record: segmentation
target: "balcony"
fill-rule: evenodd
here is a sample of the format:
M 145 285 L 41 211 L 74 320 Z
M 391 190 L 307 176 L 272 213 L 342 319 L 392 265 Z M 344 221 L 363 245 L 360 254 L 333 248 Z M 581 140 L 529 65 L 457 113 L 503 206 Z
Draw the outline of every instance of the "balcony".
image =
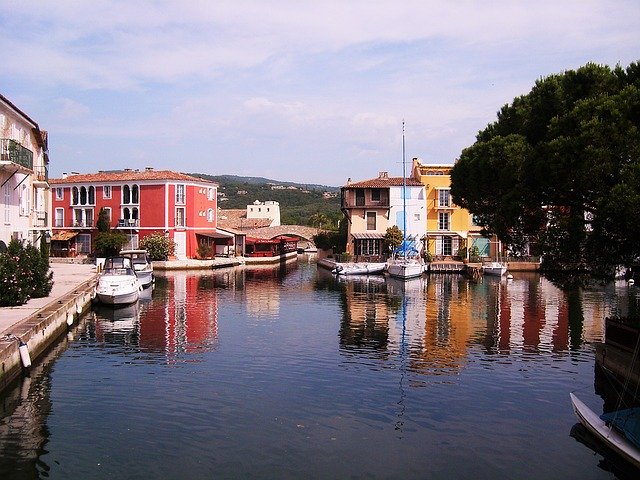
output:
M 26 148 L 16 141 L 11 139 L 0 139 L 0 161 L 12 163 L 26 168 L 33 171 L 33 152 Z
M 48 212 L 44 211 L 36 211 L 35 214 L 35 218 L 33 222 L 33 226 L 36 227 L 48 227 Z
M 93 221 L 91 220 L 82 220 L 78 221 L 74 221 L 72 227 L 73 228 L 92 228 L 93 226 Z
M 117 227 L 120 228 L 134 228 L 139 227 L 139 219 L 120 219 L 119 218 Z

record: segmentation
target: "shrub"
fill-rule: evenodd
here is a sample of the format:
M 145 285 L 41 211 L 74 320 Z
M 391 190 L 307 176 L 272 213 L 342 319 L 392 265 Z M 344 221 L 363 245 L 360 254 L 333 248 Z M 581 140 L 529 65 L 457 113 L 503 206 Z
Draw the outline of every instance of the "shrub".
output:
M 205 243 L 200 243 L 198 246 L 197 254 L 200 259 L 212 258 L 213 256 L 214 250 L 213 246 L 209 245 Z
M 32 297 L 46 297 L 51 291 L 53 284 L 53 274 L 49 268 L 47 252 L 41 252 L 31 244 L 24 245 L 16 240 L 11 240 L 6 252 L 0 254 L 0 306 L 13 306 L 25 304 Z
M 162 234 L 157 233 L 144 237 L 140 242 L 140 248 L 147 250 L 151 259 L 157 261 L 166 261 L 169 256 L 174 254 L 175 250 L 175 242 Z

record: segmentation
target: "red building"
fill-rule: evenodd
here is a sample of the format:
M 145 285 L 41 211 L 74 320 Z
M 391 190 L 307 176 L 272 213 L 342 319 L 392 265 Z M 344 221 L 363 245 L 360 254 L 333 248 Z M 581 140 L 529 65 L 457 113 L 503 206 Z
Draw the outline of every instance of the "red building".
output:
M 217 242 L 227 244 L 230 234 L 216 231 L 217 183 L 172 171 L 157 171 L 148 167 L 144 171 L 135 170 L 113 171 L 88 174 L 72 174 L 59 179 L 51 179 L 53 224 L 52 255 L 67 256 L 91 253 L 93 238 L 97 232 L 96 223 L 100 209 L 105 208 L 110 219 L 112 228 L 122 230 L 129 238 L 129 248 L 137 248 L 140 240 L 146 236 L 156 233 L 163 233 L 176 242 L 175 256 L 179 259 L 194 258 L 198 256 L 198 246 L 203 243 L 213 248 Z

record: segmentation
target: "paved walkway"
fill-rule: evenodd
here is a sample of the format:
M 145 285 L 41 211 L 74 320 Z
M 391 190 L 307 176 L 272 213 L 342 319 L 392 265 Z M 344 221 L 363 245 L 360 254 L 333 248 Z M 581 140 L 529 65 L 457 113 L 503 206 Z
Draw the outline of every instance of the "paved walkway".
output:
M 34 313 L 67 294 L 92 277 L 95 273 L 95 265 L 91 264 L 79 264 L 51 263 L 50 267 L 53 272 L 54 285 L 48 297 L 32 299 L 22 306 L 12 307 L 0 307 L 0 336 L 14 325 L 27 318 Z

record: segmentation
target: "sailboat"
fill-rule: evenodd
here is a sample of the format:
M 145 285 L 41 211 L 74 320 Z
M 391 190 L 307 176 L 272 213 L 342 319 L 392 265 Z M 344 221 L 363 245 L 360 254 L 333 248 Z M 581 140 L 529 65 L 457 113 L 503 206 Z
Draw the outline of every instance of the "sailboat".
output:
M 611 411 L 598 415 L 572 393 L 570 397 L 573 409 L 581 424 L 598 439 L 601 444 L 615 452 L 636 468 L 640 470 L 640 410 L 637 393 L 640 386 L 637 382 L 640 371 L 640 325 L 635 325 L 633 321 L 629 321 L 617 318 L 605 318 L 605 343 L 601 345 L 602 349 L 597 357 L 603 360 L 597 364 L 606 375 L 611 375 L 613 379 L 621 381 L 622 390 L 615 391 L 618 396 L 617 407 Z M 635 384 L 635 388 L 628 388 Z M 613 366 L 612 370 L 609 365 Z
M 387 264 L 387 272 L 391 277 L 403 279 L 415 278 L 421 276 L 424 270 L 424 265 L 420 260 L 418 252 L 413 244 L 413 240 L 407 237 L 406 230 L 407 230 L 406 221 L 406 166 L 405 143 L 405 125 L 403 121 L 402 146 L 403 184 L 402 196 L 403 198 L 403 229 L 402 227 L 403 240 L 401 245 L 395 249 L 391 258 Z

